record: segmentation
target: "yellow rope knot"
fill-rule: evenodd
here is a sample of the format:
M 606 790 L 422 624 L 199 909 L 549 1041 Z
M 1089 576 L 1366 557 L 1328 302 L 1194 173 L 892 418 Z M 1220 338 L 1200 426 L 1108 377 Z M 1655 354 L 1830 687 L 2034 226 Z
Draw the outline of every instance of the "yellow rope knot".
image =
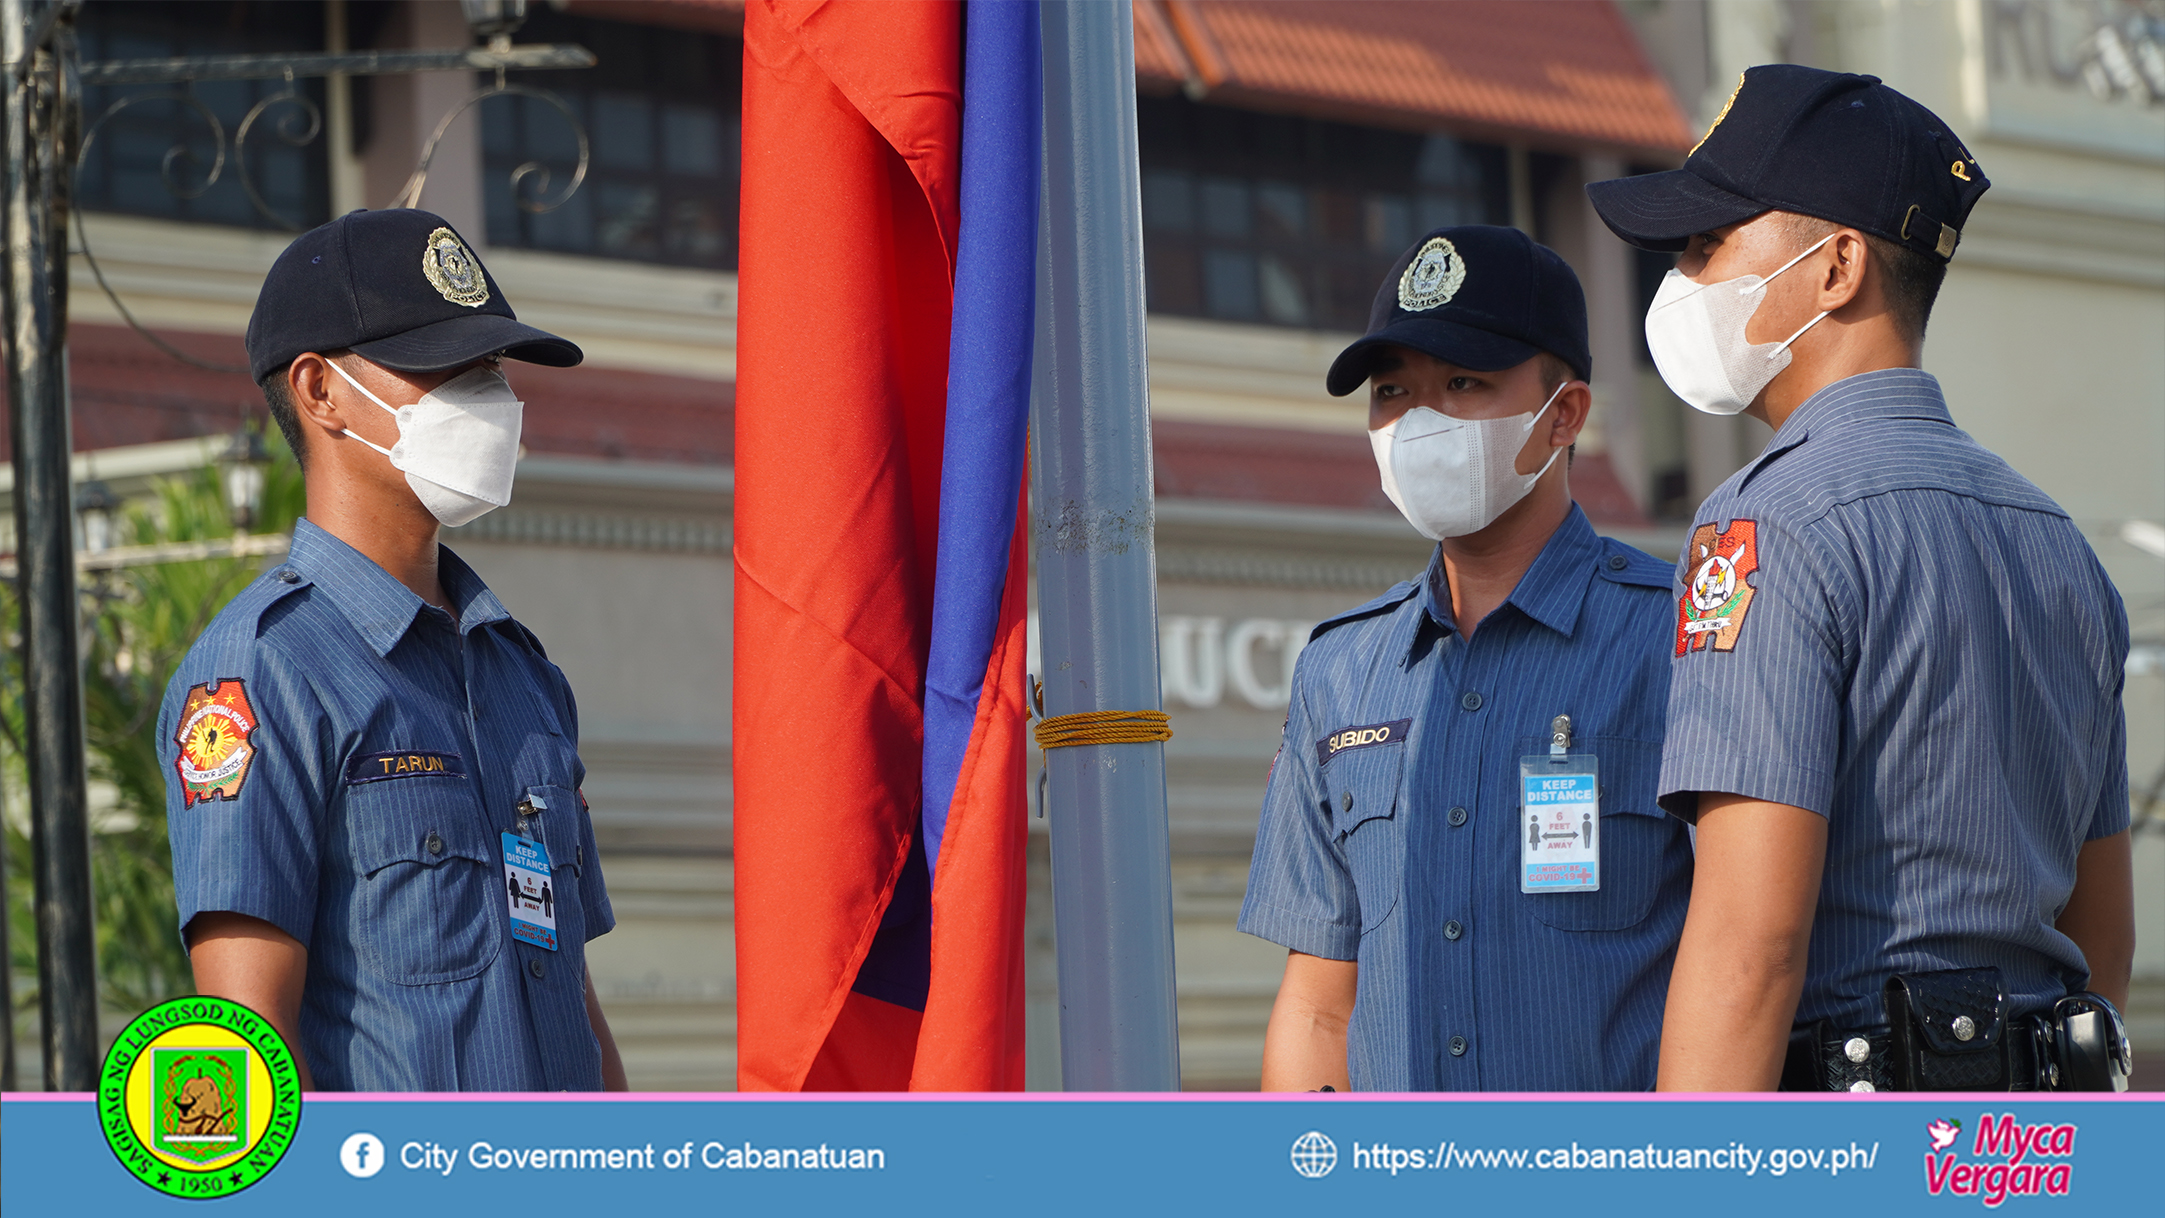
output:
M 1171 738 L 1169 716 L 1161 711 L 1116 711 L 1083 712 L 1041 719 L 1034 727 L 1035 741 L 1041 749 L 1086 745 L 1162 742 Z

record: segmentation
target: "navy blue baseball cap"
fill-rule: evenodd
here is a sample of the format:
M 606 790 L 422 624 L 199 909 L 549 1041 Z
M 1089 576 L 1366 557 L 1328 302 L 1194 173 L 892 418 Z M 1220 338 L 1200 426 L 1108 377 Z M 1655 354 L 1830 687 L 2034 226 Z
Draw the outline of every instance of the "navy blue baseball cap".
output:
M 1475 371 L 1496 371 L 1518 365 L 1545 351 L 1564 360 L 1581 380 L 1591 376 L 1585 296 L 1576 275 L 1560 256 L 1515 228 L 1475 225 L 1438 229 L 1420 239 L 1399 259 L 1383 282 L 1373 304 L 1367 333 L 1338 355 L 1327 374 L 1326 387 L 1334 397 L 1350 394 L 1368 378 L 1382 346 L 1404 346 Z
M 1990 183 L 1951 128 L 1928 109 L 1871 76 L 1831 72 L 1790 63 L 1750 67 L 1722 111 L 1680 169 L 1588 184 L 1585 190 L 1601 217 L 1620 238 L 1644 249 L 1682 251 L 1691 237 L 1774 209 L 1804 214 L 1847 226 L 1946 261 L 1951 259 L 1970 211 Z
M 406 372 L 433 372 L 458 367 L 492 354 L 564 368 L 580 363 L 584 355 L 574 343 L 520 322 L 474 252 L 442 217 L 415 208 L 352 212 L 297 237 L 276 260 L 260 292 L 245 338 L 253 378 L 259 382 L 304 352 L 349 349 L 378 365 Z

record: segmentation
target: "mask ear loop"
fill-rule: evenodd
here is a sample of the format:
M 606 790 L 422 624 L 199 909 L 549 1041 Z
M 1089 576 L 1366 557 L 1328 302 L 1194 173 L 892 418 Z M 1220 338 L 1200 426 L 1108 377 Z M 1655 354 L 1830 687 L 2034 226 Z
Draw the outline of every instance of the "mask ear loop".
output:
M 327 364 L 357 390 L 370 400 L 396 417 L 398 413 L 397 409 L 390 406 L 363 385 L 333 361 L 326 359 Z M 343 429 L 342 434 L 357 441 L 389 458 L 393 455 L 391 450 L 378 445 L 348 429 Z
M 1560 395 L 1563 389 L 1574 383 L 1570 378 L 1558 385 L 1540 409 L 1536 411 L 1521 435 L 1530 435 L 1542 416 Z M 1553 464 L 1558 454 L 1565 450 L 1561 448 L 1552 448 L 1550 457 L 1538 471 L 1528 477 L 1530 483 L 1542 477 Z
M 1838 233 L 1829 233 L 1818 242 L 1790 260 L 1751 289 L 1755 291 L 1763 289 L 1767 283 L 1819 249 Z M 1801 327 L 1771 351 L 1766 358 L 1769 362 L 1784 353 L 1796 340 L 1831 313 L 1821 312 Z

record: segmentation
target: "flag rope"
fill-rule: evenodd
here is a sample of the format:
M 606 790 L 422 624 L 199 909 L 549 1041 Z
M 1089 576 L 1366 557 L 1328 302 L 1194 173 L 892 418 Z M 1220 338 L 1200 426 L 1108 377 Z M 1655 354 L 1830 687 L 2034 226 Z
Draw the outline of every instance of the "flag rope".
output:
M 1168 714 L 1161 711 L 1125 711 L 1111 710 L 1074 713 L 1041 719 L 1034 727 L 1034 738 L 1041 749 L 1086 745 L 1162 742 L 1171 738 Z

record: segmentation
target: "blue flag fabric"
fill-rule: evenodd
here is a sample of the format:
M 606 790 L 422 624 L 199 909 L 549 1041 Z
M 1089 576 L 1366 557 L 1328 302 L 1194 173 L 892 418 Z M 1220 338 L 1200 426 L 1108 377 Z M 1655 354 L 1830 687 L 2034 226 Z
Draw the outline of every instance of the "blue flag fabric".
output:
M 971 0 L 967 7 L 960 194 L 961 210 L 941 477 L 937 563 L 924 710 L 923 844 L 928 874 L 936 877 L 939 851 L 960 770 L 969 747 L 994 641 L 1022 488 L 1033 338 L 1041 133 L 1042 75 L 1038 5 L 1010 0 Z

